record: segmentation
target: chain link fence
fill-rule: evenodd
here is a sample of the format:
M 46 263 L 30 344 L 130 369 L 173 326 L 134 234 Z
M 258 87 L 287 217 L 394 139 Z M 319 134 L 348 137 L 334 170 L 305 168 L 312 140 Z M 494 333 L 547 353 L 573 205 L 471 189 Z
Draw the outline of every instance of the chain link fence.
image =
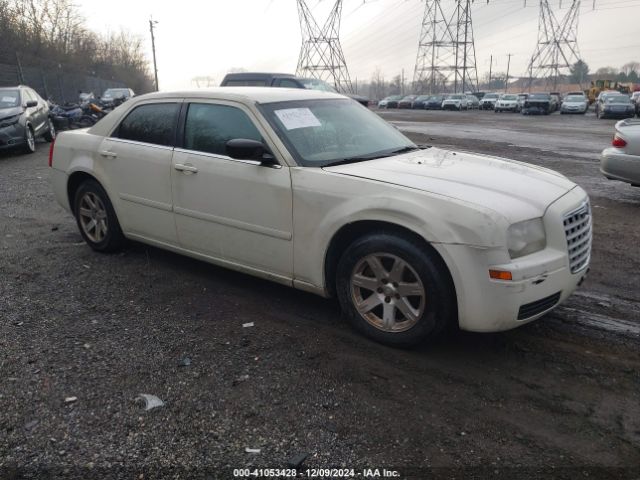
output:
M 50 99 L 58 103 L 73 102 L 78 101 L 78 92 L 93 92 L 97 97 L 108 88 L 127 87 L 124 83 L 114 79 L 105 79 L 69 68 L 62 64 L 55 64 L 45 61 L 32 61 L 25 65 L 16 54 L 16 60 L 15 64 L 5 63 L 0 63 L 0 87 L 9 86 L 15 86 L 19 84 L 26 85 L 37 91 L 39 95 L 46 99 Z

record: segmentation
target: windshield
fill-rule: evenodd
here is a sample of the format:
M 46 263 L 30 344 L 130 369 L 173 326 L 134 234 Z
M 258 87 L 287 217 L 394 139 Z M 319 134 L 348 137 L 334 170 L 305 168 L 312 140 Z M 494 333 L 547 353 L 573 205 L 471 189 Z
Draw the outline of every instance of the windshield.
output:
M 104 92 L 103 97 L 108 98 L 115 98 L 123 96 L 126 97 L 130 94 L 129 93 L 127 89 L 109 89 Z
M 443 99 L 443 97 L 441 96 L 432 96 L 428 98 L 430 99 L 428 100 L 433 101 L 440 101 L 440 103 Z
M 447 99 L 456 99 L 454 100 L 462 99 L 463 97 L 463 95 L 451 95 L 447 96 Z
M 360 161 L 389 155 L 398 150 L 417 148 L 412 142 L 392 126 L 377 115 L 358 104 L 347 99 L 325 99 L 271 103 L 260 106 L 264 115 L 294 156 L 300 165 L 314 167 L 321 167 L 345 161 Z
M 318 79 L 309 78 L 300 79 L 302 84 L 303 84 L 305 88 L 313 90 L 332 92 L 337 93 L 336 89 L 327 83 L 323 81 Z
M 15 89 L 0 89 L 0 109 L 14 108 L 20 106 L 20 95 L 19 90 Z
M 565 100 L 565 102 L 579 102 L 583 103 L 585 102 L 585 98 L 583 96 L 573 95 L 569 95 Z
M 551 97 L 547 94 L 530 94 L 530 95 L 528 98 L 531 100 L 549 100 L 550 98 Z
M 498 98 L 498 94 L 492 93 L 488 93 L 482 98 L 485 99 L 494 99 Z
M 623 95 L 616 95 L 618 96 L 614 96 L 606 97 L 605 101 L 608 103 L 624 104 L 629 103 L 629 98 Z
M 504 95 L 500 98 L 503 100 L 507 100 L 508 101 L 513 100 L 517 100 L 517 96 L 515 95 Z

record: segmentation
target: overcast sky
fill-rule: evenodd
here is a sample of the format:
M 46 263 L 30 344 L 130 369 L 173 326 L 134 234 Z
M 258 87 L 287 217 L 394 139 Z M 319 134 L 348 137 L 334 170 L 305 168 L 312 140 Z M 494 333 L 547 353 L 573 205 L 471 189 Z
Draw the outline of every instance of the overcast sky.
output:
M 193 77 L 212 76 L 218 84 L 226 72 L 233 68 L 295 73 L 301 39 L 296 0 L 182 0 L 178 2 L 167 2 L 140 0 L 79 0 L 78 4 L 92 29 L 103 32 L 114 31 L 124 28 L 143 37 L 151 61 L 148 20 L 151 15 L 157 20 L 156 41 L 160 89 L 165 90 L 196 87 Z M 352 80 L 368 80 L 378 67 L 389 80 L 404 69 L 408 82 L 412 78 L 424 5 L 424 0 L 344 0 L 341 33 L 341 42 Z M 472 6 L 478 73 L 480 77 L 489 70 L 490 57 L 493 53 L 493 72 L 506 71 L 507 54 L 511 53 L 511 75 L 523 74 L 536 44 L 539 11 L 535 0 L 517 0 L 479 0 Z M 583 58 L 593 71 L 602 66 L 618 67 L 629 61 L 640 61 L 640 0 L 596 0 L 596 10 L 592 8 L 594 0 L 583 0 L 578 33 L 579 47 Z M 323 23 L 335 0 L 306 0 L 319 24 Z M 562 1 L 562 10 L 556 14 L 560 18 L 566 11 L 571 0 L 550 0 L 557 11 Z M 453 5 L 455 0 L 443 0 L 443 6 Z

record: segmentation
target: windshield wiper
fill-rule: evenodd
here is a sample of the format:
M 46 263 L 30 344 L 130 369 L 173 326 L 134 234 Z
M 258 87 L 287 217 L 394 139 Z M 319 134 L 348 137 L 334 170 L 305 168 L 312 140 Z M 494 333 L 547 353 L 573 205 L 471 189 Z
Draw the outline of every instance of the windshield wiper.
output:
M 350 157 L 332 162 L 325 166 L 335 166 L 345 164 L 371 160 L 389 157 L 408 152 L 418 150 L 423 148 L 417 146 L 406 146 L 390 152 L 365 156 L 360 156 Z
M 389 156 L 388 154 L 381 154 L 379 155 L 375 155 L 350 157 L 335 161 L 325 165 L 327 167 L 359 162 L 361 161 L 365 161 L 382 158 Z
M 393 151 L 386 155 L 386 156 L 390 156 L 405 153 L 412 151 L 419 150 L 421 149 L 420 146 L 407 146 Z

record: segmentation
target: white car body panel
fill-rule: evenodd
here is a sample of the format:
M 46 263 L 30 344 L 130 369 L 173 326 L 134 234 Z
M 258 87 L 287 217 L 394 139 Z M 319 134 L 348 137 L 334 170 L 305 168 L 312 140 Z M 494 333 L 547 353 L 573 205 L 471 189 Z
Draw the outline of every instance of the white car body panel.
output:
M 93 176 L 105 188 L 127 237 L 323 295 L 331 293 L 325 267 L 329 246 L 336 233 L 355 222 L 383 222 L 410 230 L 430 242 L 445 262 L 454 281 L 458 306 L 458 323 L 463 330 L 494 331 L 512 328 L 540 317 L 545 311 L 524 320 L 517 320 L 519 307 L 560 291 L 562 301 L 578 286 L 586 271 L 570 272 L 563 216 L 588 200 L 584 191 L 558 173 L 546 169 L 504 159 L 431 148 L 389 158 L 322 168 L 299 167 L 276 134 L 255 105 L 278 101 L 343 97 L 307 89 L 228 88 L 136 97 L 118 108 L 91 129 L 60 133 L 54 151 L 51 180 L 56 200 L 70 211 L 67 187 L 70 176 L 80 172 Z M 108 137 L 127 112 L 139 104 L 176 98 L 201 102 L 231 103 L 242 108 L 252 119 L 280 163 L 280 168 L 271 168 L 252 162 L 168 147 L 156 148 Z M 510 224 L 542 217 L 548 241 L 545 249 L 512 261 L 506 248 L 506 231 Z M 495 267 L 513 272 L 513 282 L 491 280 L 487 270 Z M 190 165 L 197 169 L 197 175 L 175 169 L 176 165 Z

